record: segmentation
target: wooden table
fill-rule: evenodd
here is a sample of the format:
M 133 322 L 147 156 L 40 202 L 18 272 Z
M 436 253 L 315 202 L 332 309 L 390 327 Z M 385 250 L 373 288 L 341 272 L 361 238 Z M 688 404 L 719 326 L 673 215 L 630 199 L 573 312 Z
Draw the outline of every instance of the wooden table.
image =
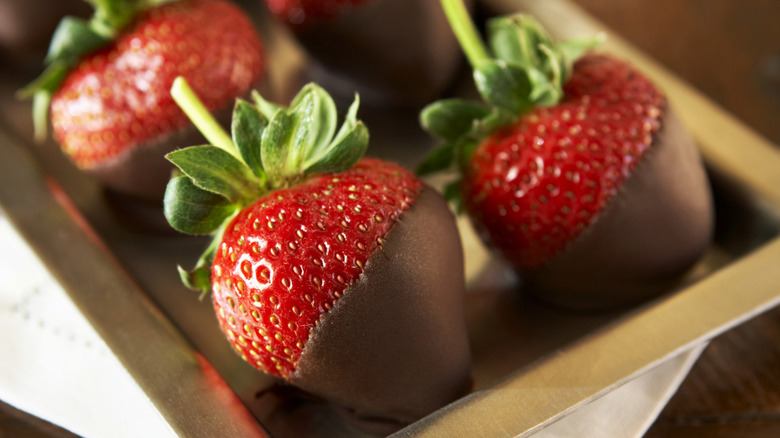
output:
M 780 27 L 775 23 L 780 14 L 780 1 L 770 0 L 575 0 L 607 25 L 630 40 L 774 143 L 780 144 L 780 46 Z M 647 433 L 647 438 L 706 437 L 780 437 L 780 309 L 774 309 L 724 334 L 712 341 L 676 394 Z M 0 437 L 40 438 L 71 438 L 72 434 L 0 402 Z
M 776 21 L 780 14 L 780 1 L 767 0 L 575 0 L 600 20 L 666 66 L 775 144 L 780 144 L 780 29 Z M 716 338 L 704 352 L 676 394 L 647 433 L 647 438 L 706 437 L 780 437 L 780 309 L 775 309 Z

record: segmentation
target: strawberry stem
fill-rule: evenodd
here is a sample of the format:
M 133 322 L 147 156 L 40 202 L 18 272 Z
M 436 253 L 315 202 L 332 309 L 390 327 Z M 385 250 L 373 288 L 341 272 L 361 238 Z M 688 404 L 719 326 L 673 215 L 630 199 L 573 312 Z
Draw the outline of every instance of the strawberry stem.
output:
M 488 52 L 472 20 L 463 0 L 441 0 L 441 4 L 453 31 L 469 61 L 472 67 L 475 68 L 483 61 L 490 59 Z
M 229 153 L 243 162 L 239 152 L 232 140 L 231 136 L 223 129 L 198 97 L 183 77 L 179 76 L 174 81 L 171 88 L 171 94 L 174 100 L 205 138 L 213 145 Z

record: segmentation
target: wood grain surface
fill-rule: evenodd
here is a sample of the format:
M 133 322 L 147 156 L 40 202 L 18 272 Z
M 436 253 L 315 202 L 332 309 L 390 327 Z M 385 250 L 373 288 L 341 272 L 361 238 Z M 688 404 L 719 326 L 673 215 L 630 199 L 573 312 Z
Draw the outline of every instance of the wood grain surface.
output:
M 780 3 L 776 0 L 574 0 L 601 21 L 742 120 L 773 143 L 780 144 L 780 28 L 777 23 L 780 16 Z

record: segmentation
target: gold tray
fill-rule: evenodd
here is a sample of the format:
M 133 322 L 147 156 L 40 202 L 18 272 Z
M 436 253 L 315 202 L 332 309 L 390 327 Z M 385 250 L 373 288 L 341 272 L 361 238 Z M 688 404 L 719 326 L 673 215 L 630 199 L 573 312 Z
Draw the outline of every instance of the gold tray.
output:
M 483 0 L 481 4 L 496 14 L 525 10 L 535 15 L 558 37 L 588 36 L 606 30 L 609 38 L 603 49 L 627 58 L 651 77 L 665 92 L 697 140 L 708 167 L 715 192 L 717 219 L 716 241 L 691 274 L 685 286 L 654 301 L 625 312 L 592 315 L 568 314 L 523 301 L 512 292 L 514 277 L 482 248 L 464 221 L 460 220 L 467 254 L 467 317 L 474 358 L 475 392 L 397 433 L 401 436 L 521 436 L 542 427 L 618 387 L 659 364 L 780 303 L 780 272 L 776 268 L 780 255 L 780 152 L 662 67 L 613 34 L 567 0 Z M 211 306 L 180 285 L 175 265 L 191 266 L 206 241 L 196 238 L 136 233 L 118 224 L 106 206 L 100 187 L 69 164 L 54 143 L 36 144 L 30 141 L 29 104 L 15 101 L 12 93 L 29 78 L 3 78 L 0 92 L 0 205 L 19 232 L 23 235 L 175 431 L 182 437 L 220 436 L 225 437 L 360 437 L 323 404 L 307 401 L 290 404 L 270 393 L 263 393 L 272 381 L 241 361 L 219 331 Z M 372 126 L 372 154 L 413 164 L 429 141 L 416 126 L 416 114 L 382 114 Z M 269 40 L 269 50 L 278 56 L 272 66 L 276 79 L 306 61 L 278 28 Z M 401 142 L 415 146 L 390 149 L 401 127 L 407 133 Z

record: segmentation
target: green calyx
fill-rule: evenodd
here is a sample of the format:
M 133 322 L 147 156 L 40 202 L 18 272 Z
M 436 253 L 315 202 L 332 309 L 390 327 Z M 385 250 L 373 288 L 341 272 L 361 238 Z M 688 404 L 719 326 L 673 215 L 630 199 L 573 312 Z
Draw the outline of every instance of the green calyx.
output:
M 368 147 L 369 135 L 367 127 L 356 118 L 359 102 L 357 95 L 344 120 L 337 132 L 337 111 L 335 103 L 329 94 L 316 84 L 307 84 L 286 108 L 267 101 L 257 92 L 252 93 L 252 103 L 238 98 L 235 104 L 230 135 L 225 133 L 196 97 L 183 78 L 176 78 L 171 91 L 175 100 L 211 144 L 184 148 L 165 155 L 178 169 L 168 184 L 164 198 L 164 214 L 170 225 L 180 232 L 197 235 L 214 235 L 213 243 L 200 258 L 193 271 L 180 270 L 183 282 L 190 288 L 206 292 L 211 288 L 210 266 L 225 226 L 240 210 L 273 191 L 295 185 L 314 175 L 339 172 L 352 167 L 364 154 Z
M 472 152 L 481 140 L 496 130 L 512 123 L 535 107 L 556 105 L 563 97 L 563 87 L 571 72 L 573 64 L 583 53 L 601 42 L 601 37 L 561 42 L 556 42 L 536 20 L 526 15 L 519 14 L 495 18 L 488 21 L 484 43 L 471 20 L 462 0 L 440 0 L 452 28 L 472 66 L 475 85 L 484 102 L 454 98 L 437 101 L 424 108 L 420 115 L 421 125 L 433 136 L 444 143 L 425 158 L 418 169 L 419 174 L 428 174 L 444 170 L 457 162 L 462 169 L 469 160 Z M 445 194 L 457 195 L 454 185 L 445 190 Z
M 123 28 L 141 12 L 175 0 L 85 0 L 93 6 L 94 10 L 93 16 L 88 20 L 70 16 L 63 17 L 53 35 L 45 60 L 46 67 L 43 73 L 25 87 L 18 91 L 17 96 L 22 99 L 33 98 L 33 117 L 36 139 L 43 140 L 47 134 L 48 111 L 52 96 L 61 85 L 71 69 L 75 67 L 82 57 L 112 42 Z

